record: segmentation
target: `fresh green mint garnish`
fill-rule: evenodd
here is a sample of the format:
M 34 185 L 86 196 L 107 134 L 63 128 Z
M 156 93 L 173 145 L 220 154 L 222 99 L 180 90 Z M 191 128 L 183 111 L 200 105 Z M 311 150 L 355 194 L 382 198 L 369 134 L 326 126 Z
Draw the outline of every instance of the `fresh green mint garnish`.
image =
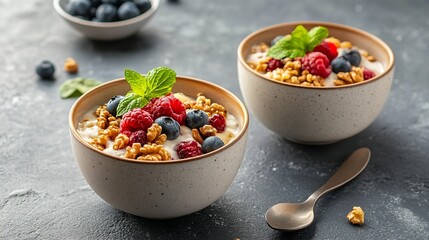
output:
M 93 79 L 79 77 L 77 78 L 69 79 L 62 83 L 59 89 L 59 91 L 61 98 L 72 98 L 81 96 L 83 94 L 89 90 L 100 84 L 101 84 L 101 82 Z
M 306 52 L 312 51 L 315 47 L 321 43 L 324 38 L 328 37 L 329 33 L 328 29 L 324 27 L 320 26 L 315 27 L 308 31 L 303 25 L 298 25 L 291 34 L 286 36 L 280 40 L 275 43 L 268 51 L 267 55 L 276 59 L 282 59 L 287 57 L 292 58 L 301 57 L 305 56 Z
M 117 111 L 117 116 L 121 116 L 127 112 L 135 108 L 141 108 L 145 106 L 149 103 L 151 99 L 163 96 L 171 92 L 173 86 L 176 80 L 176 72 L 173 70 L 166 67 L 158 67 L 151 70 L 145 76 L 133 70 L 129 69 L 125 69 L 124 73 L 126 81 L 130 84 L 132 90 L 126 94 L 125 98 L 121 100 L 118 106 Z

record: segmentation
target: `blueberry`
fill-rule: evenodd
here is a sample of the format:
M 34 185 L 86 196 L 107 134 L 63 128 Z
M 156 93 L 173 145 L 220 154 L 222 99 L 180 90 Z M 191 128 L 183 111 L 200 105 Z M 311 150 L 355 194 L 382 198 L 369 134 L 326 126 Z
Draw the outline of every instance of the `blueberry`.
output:
M 102 3 L 110 4 L 116 6 L 118 5 L 119 1 L 117 0 L 101 0 Z
M 96 8 L 103 3 L 102 2 L 101 0 L 90 0 L 91 4 L 91 6 Z
M 152 5 L 150 0 L 134 0 L 135 3 L 139 9 L 141 13 L 143 13 L 147 11 L 151 8 Z
M 125 2 L 119 7 L 118 12 L 119 19 L 124 20 L 136 17 L 136 16 L 140 15 L 140 12 L 135 3 L 131 2 Z
M 167 116 L 163 116 L 156 119 L 155 122 L 156 123 L 162 127 L 162 133 L 167 135 L 167 139 L 170 140 L 176 139 L 179 136 L 180 132 L 180 124 L 172 118 Z
M 203 153 L 207 153 L 215 150 L 223 146 L 224 146 L 224 142 L 218 137 L 214 136 L 210 136 L 203 141 L 202 146 L 202 151 Z
M 43 79 L 52 79 L 53 75 L 55 71 L 55 67 L 52 62 L 48 61 L 49 60 L 45 60 L 36 66 L 36 73 Z
M 284 38 L 286 36 L 280 35 L 271 40 L 271 46 L 275 45 L 275 43 L 276 43 L 280 40 Z
M 338 58 L 333 59 L 331 63 L 331 66 L 334 73 L 345 72 L 350 72 L 351 70 L 351 66 L 350 62 L 348 62 L 345 58 L 341 57 L 336 57 Z
M 71 0 L 68 4 L 66 8 L 66 11 L 70 14 L 74 16 L 78 15 L 81 16 L 87 17 L 90 13 L 91 3 L 89 0 Z
M 117 108 L 120 102 L 124 97 L 125 96 L 120 95 L 116 95 L 109 100 L 107 104 L 107 108 L 108 112 L 114 116 L 116 116 L 117 112 Z
M 356 50 L 350 50 L 352 51 L 348 51 L 342 54 L 342 58 L 343 56 L 351 65 L 355 66 L 359 66 L 359 65 L 361 61 L 361 57 L 360 53 Z
M 117 10 L 117 8 L 111 4 L 103 3 L 97 8 L 96 13 L 96 17 L 99 21 L 104 22 L 110 22 L 114 20 L 116 16 Z
M 204 111 L 200 110 L 192 110 L 187 112 L 185 120 L 185 125 L 191 129 L 198 128 L 199 128 L 209 123 L 209 119 L 207 114 Z

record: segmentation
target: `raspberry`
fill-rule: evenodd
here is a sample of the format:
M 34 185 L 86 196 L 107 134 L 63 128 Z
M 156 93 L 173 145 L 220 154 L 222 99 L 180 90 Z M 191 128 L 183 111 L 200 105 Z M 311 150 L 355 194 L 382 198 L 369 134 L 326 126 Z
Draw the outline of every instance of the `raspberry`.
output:
M 192 141 L 184 141 L 180 142 L 177 146 L 176 151 L 180 159 L 181 159 L 202 155 L 202 151 L 200 146 L 196 141 L 190 140 Z
M 145 131 L 152 125 L 153 121 L 152 117 L 151 117 L 150 113 L 140 108 L 136 108 L 124 114 L 120 123 L 120 129 L 121 133 L 125 133 L 126 135 L 126 131 L 130 131 L 133 132 L 138 130 L 142 130 Z
M 214 114 L 209 120 L 209 124 L 216 128 L 217 132 L 221 133 L 222 132 L 225 130 L 226 126 L 226 121 L 224 116 L 219 114 Z
M 141 145 L 142 146 L 147 143 L 147 139 L 146 132 L 142 130 L 138 130 L 136 131 L 131 133 L 129 141 L 129 145 L 132 146 L 134 142 L 135 143 L 140 143 Z
M 322 53 L 318 52 L 311 52 L 301 59 L 302 67 L 303 70 L 308 70 L 311 74 L 320 76 L 324 78 L 328 77 L 330 74 L 332 72 L 328 57 Z
M 144 109 L 148 111 L 152 114 L 152 118 L 155 119 L 162 116 L 168 116 L 172 118 L 177 121 L 180 125 L 183 125 L 186 117 L 186 110 L 182 102 L 178 99 L 172 94 L 169 94 L 163 97 L 151 100 L 151 101 Z
M 283 68 L 284 64 L 281 60 L 275 59 L 271 59 L 270 61 L 269 59 L 268 65 L 266 69 L 267 72 L 272 71 L 278 68 Z
M 337 48 L 333 43 L 325 41 L 321 41 L 323 42 L 321 43 L 313 49 L 313 52 L 320 52 L 324 54 L 328 57 L 329 61 L 330 62 L 337 57 L 338 53 Z
M 364 80 L 367 80 L 371 78 L 375 77 L 376 74 L 372 71 L 366 68 L 364 68 L 363 72 Z

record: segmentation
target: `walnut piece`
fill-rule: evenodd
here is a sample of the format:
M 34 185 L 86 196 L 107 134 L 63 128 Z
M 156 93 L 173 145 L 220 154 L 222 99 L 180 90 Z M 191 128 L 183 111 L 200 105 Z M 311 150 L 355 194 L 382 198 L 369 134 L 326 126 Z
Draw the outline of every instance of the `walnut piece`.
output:
M 211 125 L 204 125 L 204 126 L 199 128 L 199 130 L 201 134 L 204 138 L 206 138 L 210 136 L 215 136 L 217 132 L 216 128 L 215 128 Z
M 113 149 L 116 150 L 122 149 L 126 147 L 128 145 L 129 141 L 129 137 L 127 135 L 123 134 L 118 134 L 115 138 L 114 140 Z
M 158 161 L 163 161 L 172 159 L 169 153 L 163 146 L 164 145 L 150 144 L 146 144 L 141 148 L 140 149 L 140 154 L 143 154 L 136 159 L 139 160 Z
M 78 65 L 76 61 L 72 58 L 67 58 L 65 61 L 64 65 L 64 69 L 66 72 L 73 73 L 77 73 L 78 71 Z
M 225 118 L 227 113 L 225 108 L 221 105 L 217 103 L 212 103 L 210 99 L 199 93 L 197 98 L 195 101 L 185 102 L 184 104 L 186 108 L 187 109 L 191 109 L 202 110 L 206 112 L 209 117 L 215 114 L 219 114 L 224 116 Z
M 162 134 L 162 127 L 156 123 L 153 123 L 151 127 L 148 128 L 147 133 L 147 141 L 150 143 L 155 143 L 159 145 L 160 145 L 164 144 L 167 139 L 167 135 L 166 134 Z
M 203 141 L 202 136 L 201 136 L 199 131 L 197 130 L 199 129 L 192 129 L 192 136 L 194 139 L 196 141 L 201 144 L 203 143 Z
M 361 207 L 354 206 L 352 210 L 346 216 L 349 221 L 353 224 L 362 225 L 364 222 L 364 213 Z

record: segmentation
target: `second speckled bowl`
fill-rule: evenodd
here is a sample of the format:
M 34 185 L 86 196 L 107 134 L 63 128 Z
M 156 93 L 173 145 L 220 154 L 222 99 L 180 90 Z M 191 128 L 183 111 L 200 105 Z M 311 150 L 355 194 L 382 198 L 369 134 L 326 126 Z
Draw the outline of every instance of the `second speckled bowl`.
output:
M 353 136 L 366 128 L 374 121 L 381 111 L 388 97 L 391 87 L 394 71 L 394 55 L 390 48 L 380 39 L 368 33 L 358 29 L 343 25 L 325 22 L 292 22 L 275 25 L 256 31 L 245 38 L 238 47 L 238 73 L 240 88 L 247 106 L 257 119 L 269 129 L 291 141 L 307 144 L 326 144 L 338 141 Z M 269 44 L 271 40 L 280 35 L 285 35 L 292 32 L 297 25 L 302 25 L 308 29 L 318 26 L 324 26 L 328 28 L 330 35 L 342 40 L 351 42 L 356 46 L 369 52 L 384 66 L 384 72 L 372 79 L 359 83 L 337 87 L 309 87 L 280 82 L 269 78 L 254 70 L 246 63 L 246 59 L 252 47 L 262 42 Z

